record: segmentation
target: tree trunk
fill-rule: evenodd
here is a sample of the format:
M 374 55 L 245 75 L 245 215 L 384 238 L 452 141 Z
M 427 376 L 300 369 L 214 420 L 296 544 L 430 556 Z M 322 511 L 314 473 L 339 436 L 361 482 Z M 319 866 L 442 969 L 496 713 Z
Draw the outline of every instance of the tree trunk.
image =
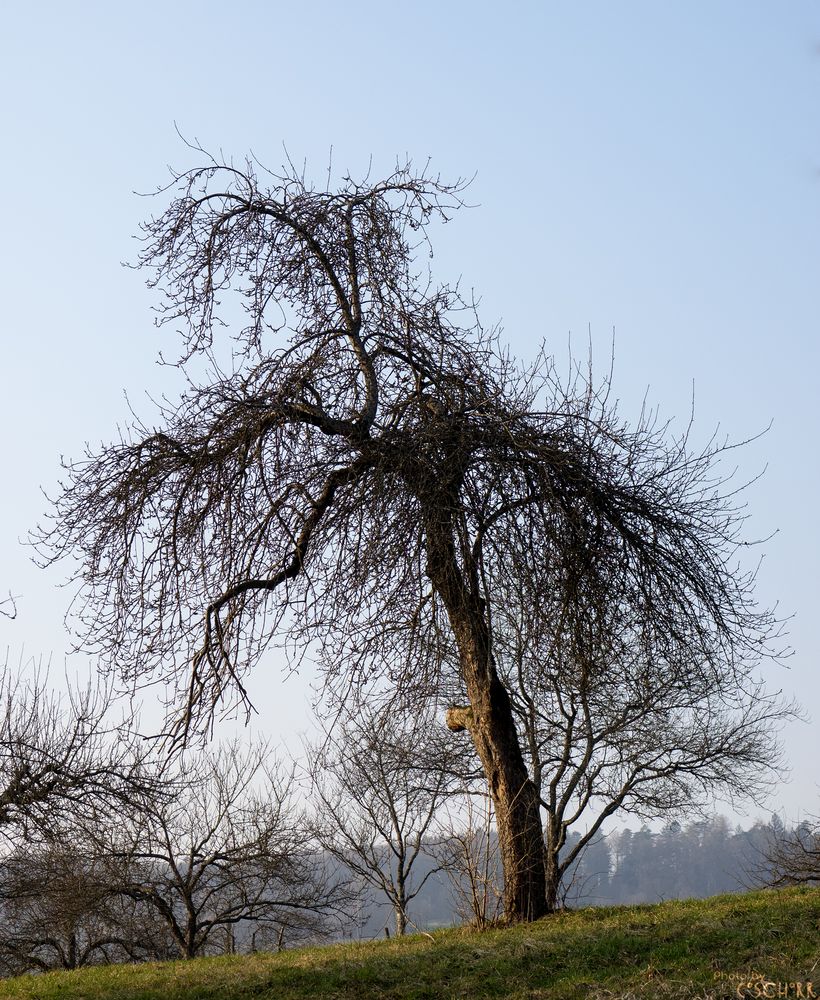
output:
M 195 917 L 190 915 L 187 923 L 183 945 L 183 958 L 188 959 L 192 959 L 196 956 L 197 948 L 196 935 L 197 929 Z
M 504 876 L 504 907 L 506 920 L 514 922 L 535 920 L 548 912 L 545 887 L 545 857 L 538 791 L 527 773 L 507 691 L 499 679 L 491 652 L 489 633 L 481 597 L 468 587 L 457 561 L 447 514 L 440 508 L 426 519 L 427 573 L 446 609 L 459 653 L 461 671 L 472 710 L 471 735 L 484 771 L 495 809 L 497 833 Z
M 559 893 L 562 876 L 560 864 L 560 853 L 565 841 L 565 831 L 554 810 L 548 813 L 546 830 L 545 851 L 546 889 L 548 912 L 555 912 L 558 908 Z
M 401 936 L 405 935 L 407 922 L 406 913 L 407 902 L 406 893 L 406 875 L 404 865 L 405 861 L 403 848 L 398 861 L 398 867 L 396 885 L 397 890 L 394 909 L 395 913 L 395 919 L 396 935 Z
M 548 849 L 546 861 L 546 899 L 548 912 L 555 912 L 558 908 L 558 897 L 561 878 L 558 862 L 552 851 Z
M 73 970 L 77 968 L 77 941 L 76 934 L 73 930 L 69 936 L 67 960 L 65 964 L 66 968 Z
M 539 799 L 527 772 L 522 755 L 507 693 L 497 676 L 494 668 L 481 670 L 473 668 L 464 674 L 474 718 L 471 733 L 487 779 L 495 810 L 497 834 L 504 875 L 504 908 L 506 918 L 511 921 L 525 921 L 537 919 L 548 911 L 545 889 L 545 859 Z

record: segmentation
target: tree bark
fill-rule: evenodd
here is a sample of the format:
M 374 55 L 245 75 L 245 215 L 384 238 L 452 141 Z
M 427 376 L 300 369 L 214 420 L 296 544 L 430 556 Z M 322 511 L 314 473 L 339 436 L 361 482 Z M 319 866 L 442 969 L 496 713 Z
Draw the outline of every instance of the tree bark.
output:
M 555 912 L 558 908 L 558 897 L 561 875 L 557 859 L 551 850 L 548 849 L 546 859 L 546 902 L 548 912 Z
M 459 653 L 461 671 L 472 711 L 471 736 L 483 768 L 495 809 L 497 832 L 504 877 L 504 910 L 509 922 L 534 921 L 548 912 L 545 878 L 545 853 L 538 792 L 527 772 L 507 691 L 498 676 L 492 655 L 489 632 L 480 595 L 468 587 L 456 558 L 451 526 L 439 505 L 437 516 L 426 517 L 427 575 L 445 605 Z
M 69 937 L 68 946 L 68 952 L 66 964 L 66 968 L 73 970 L 77 968 L 77 940 L 76 933 L 72 931 Z
M 471 735 L 486 775 L 495 810 L 498 840 L 504 875 L 504 908 L 506 918 L 511 921 L 535 920 L 548 912 L 545 888 L 545 859 L 539 800 L 524 763 L 507 693 L 490 664 L 489 668 L 470 659 L 463 666 L 474 719 Z
M 398 867 L 396 884 L 397 890 L 394 909 L 395 913 L 395 924 L 397 936 L 403 936 L 406 932 L 406 911 L 407 907 L 406 888 L 406 881 L 404 865 L 405 860 L 402 850 L 398 860 Z

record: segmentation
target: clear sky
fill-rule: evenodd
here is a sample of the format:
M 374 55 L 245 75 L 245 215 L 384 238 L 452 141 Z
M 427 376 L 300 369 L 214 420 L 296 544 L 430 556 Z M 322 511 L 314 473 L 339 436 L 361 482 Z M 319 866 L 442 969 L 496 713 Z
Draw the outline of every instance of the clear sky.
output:
M 768 471 L 749 492 L 751 536 L 775 535 L 764 547 L 759 596 L 792 615 L 790 669 L 770 669 L 770 684 L 800 698 L 814 719 L 784 734 L 794 777 L 770 802 L 790 815 L 820 811 L 819 714 L 818 372 L 820 360 L 820 7 L 816 0 L 689 2 L 514 2 L 378 3 L 145 0 L 138 4 L 0 0 L 0 137 L 2 347 L 0 539 L 1 586 L 19 595 L 17 621 L 0 620 L 0 649 L 64 658 L 67 592 L 56 587 L 66 572 L 36 571 L 20 541 L 46 508 L 40 490 L 54 490 L 61 455 L 80 457 L 84 443 L 109 440 L 129 415 L 124 392 L 138 411 L 149 412 L 143 393 L 176 392 L 175 374 L 153 364 L 159 347 L 172 351 L 171 333 L 154 331 L 143 276 L 120 266 L 137 254 L 133 236 L 153 205 L 132 192 L 151 190 L 166 179 L 166 165 L 190 167 L 195 157 L 179 140 L 174 125 L 209 148 L 240 157 L 249 151 L 276 167 L 287 152 L 322 180 L 331 154 L 336 171 L 386 173 L 398 157 L 431 162 L 447 178 L 476 175 L 468 197 L 474 207 L 436 234 L 435 274 L 476 288 L 485 324 L 500 320 L 516 354 L 529 355 L 542 337 L 562 357 L 569 341 L 583 354 L 590 338 L 603 373 L 615 328 L 615 385 L 625 413 L 637 413 L 645 394 L 665 415 L 687 420 L 694 385 L 697 439 L 705 442 L 717 423 L 731 437 L 745 437 L 773 424 L 768 434 L 738 455 L 741 477 Z M 283 680 L 272 662 L 252 682 L 263 729 L 287 744 L 308 724 L 306 677 Z

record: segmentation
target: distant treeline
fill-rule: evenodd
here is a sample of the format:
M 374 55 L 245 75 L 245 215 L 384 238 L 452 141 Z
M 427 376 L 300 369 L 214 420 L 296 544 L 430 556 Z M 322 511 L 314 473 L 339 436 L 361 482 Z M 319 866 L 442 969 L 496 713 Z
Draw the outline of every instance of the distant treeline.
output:
M 726 892 L 742 892 L 751 887 L 759 876 L 763 852 L 770 838 L 783 830 L 782 821 L 774 815 L 770 822 L 757 821 L 747 829 L 731 825 L 724 816 L 682 823 L 673 822 L 657 833 L 645 825 L 637 830 L 626 829 L 603 836 L 591 844 L 563 887 L 563 904 L 573 908 L 595 905 L 610 905 L 705 897 Z M 411 928 L 429 928 L 461 923 L 450 881 L 443 872 L 431 876 L 411 907 Z M 391 925 L 392 911 L 374 897 L 361 910 L 361 920 L 349 936 L 373 937 L 384 933 L 384 928 Z M 417 876 L 420 880 L 433 864 L 432 858 L 424 858 Z M 571 834 L 564 850 L 570 850 L 574 841 Z
M 570 885 L 566 886 L 568 905 L 626 904 L 688 898 L 701 898 L 721 893 L 741 891 L 749 887 L 761 863 L 762 851 L 780 821 L 775 817 L 774 825 L 757 822 L 748 829 L 732 828 L 724 816 L 718 816 L 681 825 L 675 821 L 657 833 L 645 826 L 636 831 L 628 829 L 612 833 L 591 845 L 577 867 Z

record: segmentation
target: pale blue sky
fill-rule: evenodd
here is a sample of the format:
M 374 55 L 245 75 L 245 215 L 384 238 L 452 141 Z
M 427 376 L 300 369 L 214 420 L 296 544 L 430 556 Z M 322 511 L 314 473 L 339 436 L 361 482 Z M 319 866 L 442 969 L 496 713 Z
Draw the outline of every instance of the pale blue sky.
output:
M 817 719 L 818 683 L 818 377 L 820 318 L 820 3 L 702 2 L 479 3 L 261 2 L 72 3 L 0 0 L 2 252 L 2 454 L 5 487 L 0 496 L 0 583 L 21 595 L 17 622 L 0 621 L 0 647 L 63 656 L 61 574 L 35 571 L 18 541 L 45 508 L 38 489 L 55 485 L 60 454 L 78 457 L 85 441 L 108 440 L 127 413 L 123 390 L 144 413 L 143 390 L 175 392 L 174 374 L 154 366 L 155 350 L 171 336 L 154 332 L 141 276 L 119 266 L 136 254 L 132 237 L 152 204 L 133 195 L 163 182 L 166 164 L 191 166 L 193 156 L 175 135 L 174 124 L 209 148 L 240 157 L 250 150 L 276 167 L 283 147 L 322 179 L 331 147 L 336 170 L 385 172 L 399 156 L 427 160 L 447 178 L 477 173 L 468 198 L 478 206 L 436 234 L 435 275 L 476 288 L 486 324 L 500 319 L 517 354 L 528 355 L 542 337 L 563 357 L 570 333 L 577 350 L 585 351 L 588 329 L 602 371 L 616 329 L 616 387 L 626 413 L 637 412 L 646 391 L 665 415 L 687 418 L 694 383 L 698 436 L 704 441 L 716 424 L 736 438 L 774 427 L 738 459 L 749 477 L 768 464 L 767 476 L 750 490 L 751 534 L 779 533 L 765 547 L 760 596 L 793 614 L 791 670 L 772 672 L 772 684 L 800 697 Z M 791 813 L 818 808 L 817 723 L 791 727 L 786 736 L 795 779 L 771 801 Z M 305 721 L 305 681 L 280 679 L 271 668 L 253 681 L 259 708 L 273 735 L 288 740 Z

